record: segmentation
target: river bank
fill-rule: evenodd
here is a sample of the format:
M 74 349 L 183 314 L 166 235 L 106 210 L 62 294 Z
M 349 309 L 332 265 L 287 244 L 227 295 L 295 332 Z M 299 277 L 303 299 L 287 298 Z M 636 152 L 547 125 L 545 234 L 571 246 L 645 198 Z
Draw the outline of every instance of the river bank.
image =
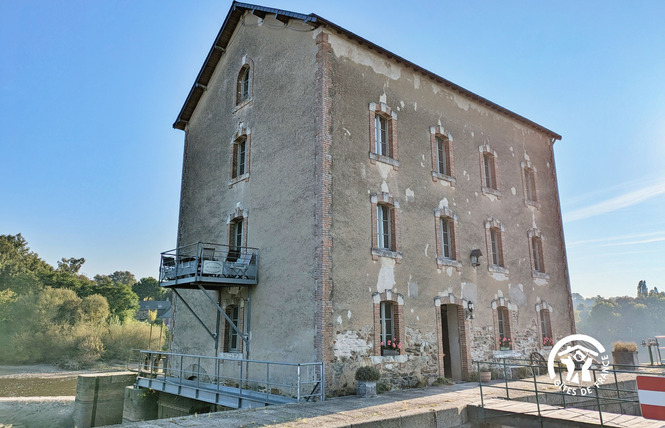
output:
M 119 371 L 126 370 L 125 365 L 121 363 L 99 365 L 85 370 L 63 370 L 54 365 L 45 364 L 22 366 L 0 366 L 0 428 L 39 428 L 43 427 L 70 428 L 74 426 L 72 417 L 74 409 L 77 379 L 79 374 Z

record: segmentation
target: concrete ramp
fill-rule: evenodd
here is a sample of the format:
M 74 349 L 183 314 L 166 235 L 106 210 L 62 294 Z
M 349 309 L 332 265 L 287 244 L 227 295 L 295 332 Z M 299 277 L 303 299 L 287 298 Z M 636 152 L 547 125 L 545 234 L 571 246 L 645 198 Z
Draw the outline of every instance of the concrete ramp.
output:
M 532 403 L 501 399 L 490 399 L 484 401 L 484 409 L 479 402 L 466 407 L 470 421 L 481 424 L 482 423 L 524 428 L 539 428 L 543 427 L 562 428 L 596 427 L 601 425 L 600 415 L 597 411 L 572 408 L 565 408 L 549 405 Z M 602 417 L 602 426 L 632 428 L 636 427 L 645 428 L 665 427 L 665 422 L 646 419 L 642 417 L 603 412 Z

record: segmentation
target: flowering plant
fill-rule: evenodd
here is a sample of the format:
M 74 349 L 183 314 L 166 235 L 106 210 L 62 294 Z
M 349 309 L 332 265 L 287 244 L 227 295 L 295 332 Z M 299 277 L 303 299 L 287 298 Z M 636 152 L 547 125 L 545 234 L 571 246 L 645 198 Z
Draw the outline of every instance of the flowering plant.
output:
M 503 337 L 499 339 L 499 343 L 500 347 L 509 347 L 512 345 L 512 341 L 511 339 L 506 337 Z
M 393 350 L 397 351 L 401 349 L 402 345 L 400 341 L 388 340 L 387 342 L 383 342 L 383 340 L 380 344 L 382 350 Z
M 548 337 L 544 337 L 543 340 L 543 346 L 553 346 L 554 344 L 554 342 L 552 338 Z

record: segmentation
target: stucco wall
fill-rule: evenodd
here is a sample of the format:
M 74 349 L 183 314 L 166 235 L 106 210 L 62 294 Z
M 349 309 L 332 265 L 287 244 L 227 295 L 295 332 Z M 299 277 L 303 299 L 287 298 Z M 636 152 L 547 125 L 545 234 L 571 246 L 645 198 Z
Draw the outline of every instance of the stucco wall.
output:
M 313 283 L 314 255 L 314 139 L 315 135 L 314 106 L 315 43 L 311 32 L 299 32 L 282 28 L 283 24 L 270 18 L 263 21 L 247 13 L 237 28 L 187 128 L 179 230 L 179 246 L 199 241 L 227 244 L 227 216 L 240 209 L 247 218 L 247 246 L 259 248 L 259 285 L 252 288 L 251 311 L 251 341 L 250 358 L 283 361 L 313 361 L 314 319 Z M 177 298 L 172 351 L 214 355 L 214 342 Z M 229 185 L 233 135 L 243 127 L 251 133 L 249 155 L 249 180 Z M 216 328 L 217 311 L 201 292 L 183 290 L 182 294 L 213 332 Z M 252 65 L 252 100 L 237 110 L 235 99 L 237 77 L 244 59 Z M 211 291 L 224 304 L 231 299 L 247 298 L 247 288 L 222 289 L 221 296 Z
M 422 378 L 431 380 L 437 376 L 431 368 L 436 366 L 437 350 L 435 297 L 452 293 L 457 299 L 464 298 L 475 303 L 475 318 L 469 321 L 472 358 L 487 358 L 496 347 L 492 302 L 502 296 L 511 310 L 515 349 L 526 352 L 538 347 L 536 303 L 544 299 L 552 308 L 552 328 L 555 338 L 570 334 L 573 322 L 569 316 L 569 294 L 550 137 L 472 101 L 387 58 L 356 44 L 342 35 L 330 34 L 334 54 L 333 141 L 333 312 L 334 381 L 337 385 L 352 384 L 353 368 L 373 362 L 393 366 L 393 358 L 373 357 L 373 315 L 372 294 L 389 289 L 404 296 L 404 323 L 406 327 L 406 357 L 410 372 L 422 371 Z M 370 194 L 387 192 L 400 204 L 398 224 L 402 261 L 384 257 L 373 260 L 370 250 L 372 228 Z M 384 103 L 397 114 L 398 169 L 380 162 L 373 164 L 369 160 L 370 142 L 369 103 Z M 454 267 L 439 269 L 436 262 L 435 209 L 447 207 L 458 216 L 457 243 L 462 264 L 460 272 Z M 430 127 L 438 125 L 452 136 L 456 184 L 433 181 L 430 139 Z M 485 225 L 489 216 L 499 219 L 506 228 L 503 245 L 507 275 L 489 272 Z M 496 166 L 500 199 L 482 194 L 479 147 L 486 144 L 497 153 Z M 532 278 L 527 231 L 537 227 L 543 234 L 545 265 L 550 280 Z M 528 160 L 536 167 L 539 208 L 525 205 L 521 163 Z M 470 251 L 476 248 L 482 250 L 481 266 L 474 268 L 469 263 Z

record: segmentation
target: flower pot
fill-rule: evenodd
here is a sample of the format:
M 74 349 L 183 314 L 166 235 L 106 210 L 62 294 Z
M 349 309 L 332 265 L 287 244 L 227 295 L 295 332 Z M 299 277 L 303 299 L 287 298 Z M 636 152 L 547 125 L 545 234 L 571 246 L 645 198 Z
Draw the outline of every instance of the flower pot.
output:
M 372 397 L 377 395 L 376 388 L 376 381 L 357 381 L 357 395 L 363 398 Z
M 543 350 L 550 351 L 552 350 L 553 346 L 543 346 Z
M 630 366 L 638 366 L 639 364 L 638 355 L 638 351 L 632 352 L 621 352 L 613 351 L 612 353 L 613 361 L 615 365 L 622 365 L 629 366 L 625 368 L 634 368 Z
M 382 356 L 396 356 L 400 355 L 398 350 L 391 350 L 385 349 L 383 350 L 382 351 Z
M 488 383 L 491 379 L 491 372 L 489 371 L 481 371 L 480 374 L 480 379 L 482 383 Z
M 503 351 L 509 351 L 511 350 L 510 347 L 504 346 L 500 346 L 500 350 Z

